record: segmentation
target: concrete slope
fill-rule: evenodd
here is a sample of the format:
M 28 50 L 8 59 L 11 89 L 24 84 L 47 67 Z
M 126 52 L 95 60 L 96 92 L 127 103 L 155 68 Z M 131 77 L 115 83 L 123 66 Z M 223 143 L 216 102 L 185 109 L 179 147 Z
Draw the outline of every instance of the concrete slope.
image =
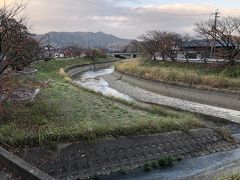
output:
M 165 96 L 152 92 L 130 84 L 122 80 L 117 75 L 116 77 L 114 73 L 104 77 L 106 81 L 110 84 L 111 87 L 117 90 L 122 93 L 126 94 L 140 101 L 161 105 L 167 106 L 196 113 L 211 116 L 228 120 L 233 122 L 240 123 L 240 111 L 223 108 L 213 106 L 184 100 L 179 99 Z

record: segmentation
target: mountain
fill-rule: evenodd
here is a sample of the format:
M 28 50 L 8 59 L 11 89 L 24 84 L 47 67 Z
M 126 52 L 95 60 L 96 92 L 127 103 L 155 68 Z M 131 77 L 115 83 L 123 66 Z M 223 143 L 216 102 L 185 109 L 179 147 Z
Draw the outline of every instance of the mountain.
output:
M 92 33 L 94 32 L 50 32 L 47 34 L 37 35 L 36 34 L 36 39 L 44 39 L 42 40 L 46 42 L 49 40 L 48 39 L 47 35 L 49 35 L 50 43 L 53 47 L 58 48 L 70 46 L 74 45 L 77 46 L 85 48 L 90 48 L 99 47 L 106 48 L 112 46 L 123 46 L 129 44 L 132 40 L 119 38 L 115 36 L 110 34 L 106 34 L 102 32 Z

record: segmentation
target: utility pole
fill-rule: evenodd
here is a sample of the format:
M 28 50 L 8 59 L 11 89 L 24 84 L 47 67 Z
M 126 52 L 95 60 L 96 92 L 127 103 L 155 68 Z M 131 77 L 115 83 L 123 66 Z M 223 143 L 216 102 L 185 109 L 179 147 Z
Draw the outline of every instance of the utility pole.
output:
M 213 30 L 214 34 L 213 43 L 211 49 L 211 53 L 210 57 L 213 58 L 215 58 L 216 48 L 216 37 L 217 33 L 216 35 L 217 27 L 217 21 L 219 17 L 220 19 L 220 11 L 219 13 L 218 8 L 215 12 L 215 13 L 210 14 L 213 15 L 214 15 L 214 21 Z

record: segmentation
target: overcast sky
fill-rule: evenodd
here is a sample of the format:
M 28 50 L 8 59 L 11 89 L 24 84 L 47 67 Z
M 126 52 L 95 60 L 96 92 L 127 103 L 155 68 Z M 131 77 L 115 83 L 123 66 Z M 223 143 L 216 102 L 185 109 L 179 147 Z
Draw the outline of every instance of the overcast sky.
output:
M 193 25 L 194 23 L 212 18 L 209 14 L 213 13 L 217 7 L 221 13 L 221 16 L 226 16 L 231 15 L 236 16 L 240 16 L 240 0 L 29 0 L 26 14 L 28 15 L 30 24 L 32 24 L 32 31 L 35 33 L 45 33 L 51 31 L 91 31 L 95 32 L 100 31 L 125 38 L 135 38 L 147 30 L 162 30 L 173 31 L 181 33 L 192 33 Z M 10 3 L 10 0 L 5 0 L 9 3 Z

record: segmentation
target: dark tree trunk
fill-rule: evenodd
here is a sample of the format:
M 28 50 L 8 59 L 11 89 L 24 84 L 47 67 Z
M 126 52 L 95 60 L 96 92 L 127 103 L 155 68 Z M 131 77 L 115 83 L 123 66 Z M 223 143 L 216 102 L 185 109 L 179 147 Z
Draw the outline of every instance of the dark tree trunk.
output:
M 229 62 L 229 63 L 231 66 L 235 65 L 235 60 L 234 59 L 230 59 Z
M 8 66 L 9 65 L 5 65 L 0 71 L 0 78 L 1 76 L 7 68 Z
M 162 54 L 162 60 L 165 61 L 165 56 L 166 55 Z
M 156 57 L 155 54 L 153 60 L 156 61 Z

